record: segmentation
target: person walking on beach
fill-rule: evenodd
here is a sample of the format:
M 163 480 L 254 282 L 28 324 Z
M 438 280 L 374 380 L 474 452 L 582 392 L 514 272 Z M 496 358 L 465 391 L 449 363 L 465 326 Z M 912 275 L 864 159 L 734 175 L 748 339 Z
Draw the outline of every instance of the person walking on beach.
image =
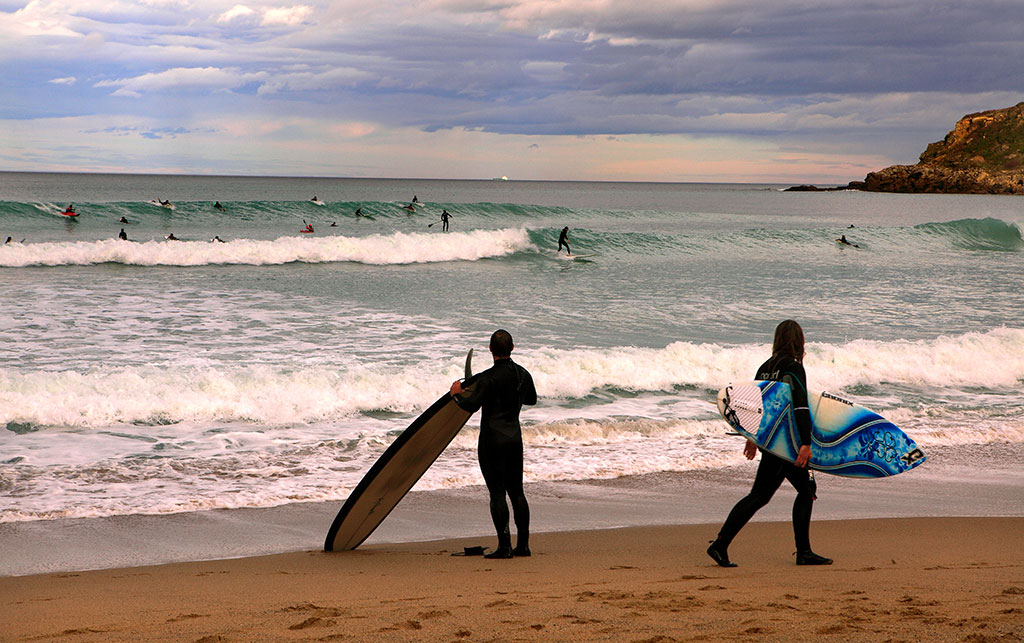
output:
M 507 331 L 499 329 L 492 334 L 489 346 L 494 362 L 493 366 L 479 374 L 473 387 L 466 393 L 460 381 L 454 381 L 450 390 L 455 402 L 463 409 L 472 413 L 483 407 L 478 444 L 478 459 L 489 494 L 490 513 L 498 538 L 498 548 L 485 557 L 496 559 L 530 556 L 529 541 L 529 508 L 523 487 L 523 443 L 519 416 L 522 406 L 536 404 L 537 396 L 532 377 L 526 369 L 512 361 L 510 356 L 514 347 L 512 336 Z M 509 525 L 509 512 L 506 495 L 511 501 L 517 533 L 517 546 L 512 549 Z
M 796 565 L 830 565 L 833 561 L 812 552 L 809 540 L 809 528 L 816 486 L 807 466 L 812 454 L 811 439 L 811 422 L 805 372 L 802 363 L 805 352 L 803 330 L 796 321 L 786 320 L 779 324 L 775 331 L 772 356 L 757 371 L 755 379 L 789 383 L 792 391 L 793 413 L 801 444 L 795 462 L 791 463 L 761 449 L 761 459 L 751 491 L 734 506 L 718 534 L 707 550 L 708 555 L 721 567 L 736 567 L 729 559 L 727 551 L 732 540 L 757 511 L 768 503 L 785 478 L 797 491 L 792 516 L 797 553 Z M 744 447 L 744 455 L 751 461 L 759 450 L 755 443 L 748 440 Z
M 567 226 L 562 229 L 558 242 L 558 250 L 556 250 L 556 254 L 560 251 L 563 245 L 564 245 L 567 251 L 567 255 L 571 257 L 571 252 L 568 241 L 568 235 L 569 227 Z

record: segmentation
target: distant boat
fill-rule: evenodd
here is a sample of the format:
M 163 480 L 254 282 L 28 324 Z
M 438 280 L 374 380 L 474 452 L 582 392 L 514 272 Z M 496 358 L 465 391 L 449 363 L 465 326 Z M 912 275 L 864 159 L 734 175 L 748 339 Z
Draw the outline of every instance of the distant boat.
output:
M 492 178 L 492 180 L 497 181 L 507 181 L 509 180 L 507 176 L 503 176 L 499 177 L 496 177 Z

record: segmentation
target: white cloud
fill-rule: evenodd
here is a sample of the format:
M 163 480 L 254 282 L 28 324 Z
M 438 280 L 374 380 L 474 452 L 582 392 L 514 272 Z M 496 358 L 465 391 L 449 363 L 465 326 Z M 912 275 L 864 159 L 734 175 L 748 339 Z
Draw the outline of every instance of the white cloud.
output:
M 203 68 L 173 68 L 161 72 L 144 74 L 136 77 L 96 82 L 95 87 L 119 87 L 112 95 L 138 97 L 145 91 L 163 91 L 171 89 L 192 90 L 200 89 L 215 90 L 235 88 L 251 82 L 266 79 L 266 72 L 244 73 L 236 68 L 201 67 Z
M 304 5 L 298 5 L 300 6 L 275 8 L 266 10 L 261 24 L 265 26 L 279 25 L 284 26 L 296 26 L 302 24 L 312 12 L 312 8 Z
M 256 12 L 247 6 L 240 4 L 236 4 L 235 6 L 221 14 L 217 19 L 217 23 L 228 23 L 240 17 L 247 17 L 252 15 Z
M 48 82 L 52 84 L 65 85 L 73 85 L 77 82 L 77 78 L 73 76 L 57 78 L 52 79 Z
M 262 95 L 288 91 L 313 91 L 355 86 L 358 82 L 375 78 L 372 74 L 351 67 L 339 67 L 322 72 L 309 72 L 305 71 L 277 74 L 268 79 L 258 90 L 258 94 Z

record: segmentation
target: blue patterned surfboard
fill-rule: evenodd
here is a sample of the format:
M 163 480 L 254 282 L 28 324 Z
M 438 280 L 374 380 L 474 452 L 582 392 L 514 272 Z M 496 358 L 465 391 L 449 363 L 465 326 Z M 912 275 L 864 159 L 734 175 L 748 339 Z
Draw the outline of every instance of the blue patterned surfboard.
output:
M 809 464 L 811 469 L 846 477 L 884 477 L 898 474 L 920 465 L 926 458 L 915 442 L 896 426 L 874 412 L 828 392 L 809 394 L 809 404 L 812 420 L 812 458 Z M 792 462 L 797 456 L 799 438 L 793 417 L 791 388 L 786 382 L 757 381 L 751 383 L 727 386 L 718 393 L 718 407 L 721 414 L 732 427 L 763 449 Z

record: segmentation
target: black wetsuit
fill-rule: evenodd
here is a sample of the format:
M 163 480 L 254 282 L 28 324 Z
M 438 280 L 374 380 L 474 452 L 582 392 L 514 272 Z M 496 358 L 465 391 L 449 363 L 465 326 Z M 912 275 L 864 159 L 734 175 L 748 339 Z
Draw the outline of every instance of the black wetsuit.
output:
M 568 238 L 568 229 L 563 229 L 560 235 L 558 242 L 558 250 L 555 252 L 559 252 L 563 246 L 567 249 L 567 254 L 571 255 L 571 251 L 569 247 Z
M 809 536 L 809 526 L 816 489 L 808 471 L 761 449 L 761 459 L 750 493 L 735 505 L 718 534 L 718 542 L 726 548 L 736 535 L 758 510 L 767 504 L 784 479 L 789 480 L 797 492 L 792 515 L 795 541 L 798 552 L 810 551 Z M 811 423 L 806 386 L 806 376 L 803 366 L 791 357 L 779 356 L 768 360 L 758 369 L 756 380 L 789 381 L 792 390 L 794 418 L 802 445 L 811 443 Z
M 442 231 L 447 232 L 449 227 L 449 220 L 451 216 L 445 209 L 441 215 L 442 227 Z
M 482 407 L 481 426 L 478 444 L 478 456 L 481 469 L 490 497 L 490 512 L 499 540 L 498 547 L 510 548 L 509 513 L 506 494 L 511 501 L 517 532 L 517 548 L 528 548 L 529 520 L 529 508 L 523 488 L 523 445 L 519 415 L 522 405 L 536 405 L 537 397 L 532 377 L 526 369 L 507 358 L 497 360 L 493 366 L 480 374 L 468 395 L 455 397 L 457 404 L 466 411 L 474 412 Z

